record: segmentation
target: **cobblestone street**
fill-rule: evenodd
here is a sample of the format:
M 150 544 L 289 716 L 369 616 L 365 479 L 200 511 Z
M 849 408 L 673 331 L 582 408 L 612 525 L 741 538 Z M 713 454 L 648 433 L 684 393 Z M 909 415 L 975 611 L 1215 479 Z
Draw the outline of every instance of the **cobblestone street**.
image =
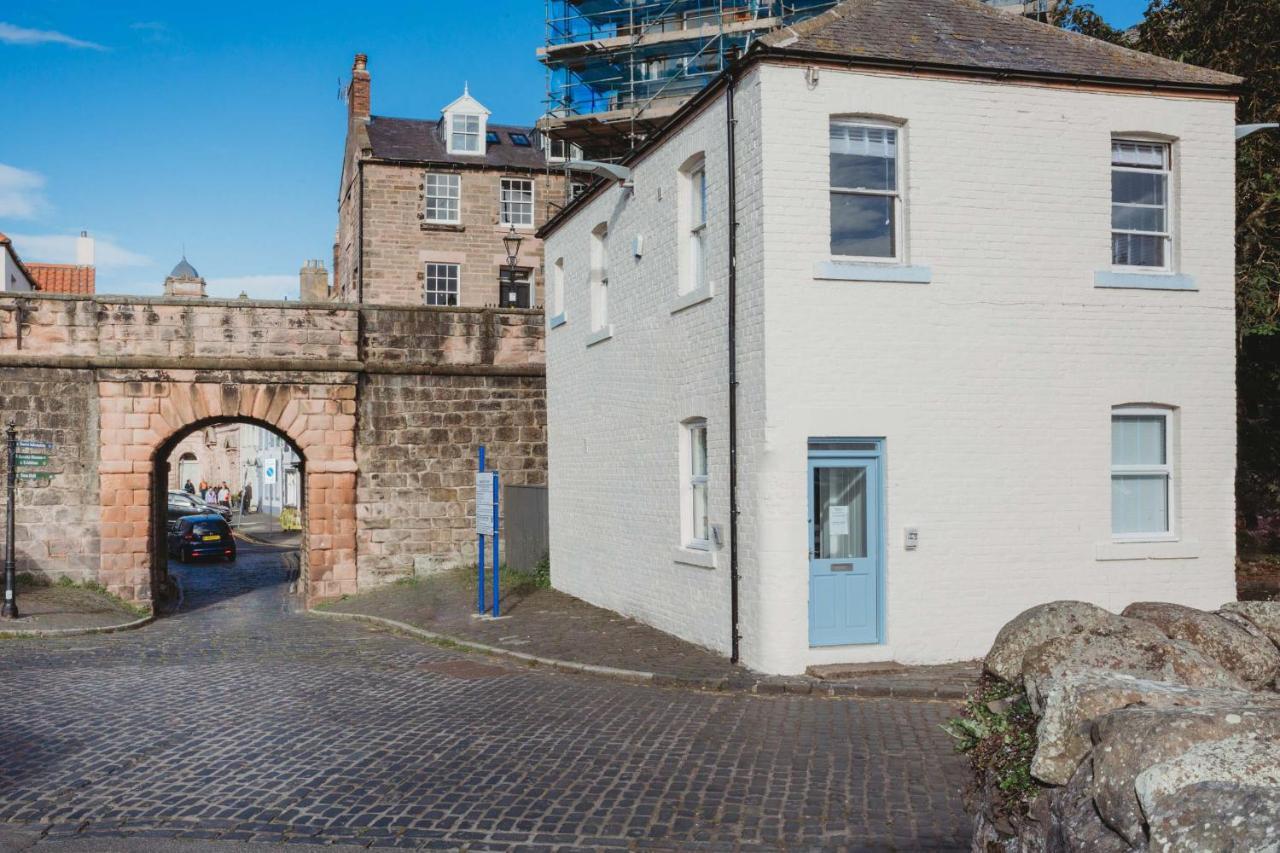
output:
M 555 673 L 452 652 L 363 626 L 297 613 L 280 550 L 243 544 L 235 565 L 172 566 L 186 593 L 181 612 L 138 631 L 108 636 L 0 642 L 0 821 L 47 832 L 34 849 L 56 848 L 61 840 L 120 837 L 285 841 L 438 849 L 673 849 L 677 850 L 964 849 L 969 835 L 959 793 L 966 771 L 938 726 L 950 710 L 942 703 L 706 694 Z

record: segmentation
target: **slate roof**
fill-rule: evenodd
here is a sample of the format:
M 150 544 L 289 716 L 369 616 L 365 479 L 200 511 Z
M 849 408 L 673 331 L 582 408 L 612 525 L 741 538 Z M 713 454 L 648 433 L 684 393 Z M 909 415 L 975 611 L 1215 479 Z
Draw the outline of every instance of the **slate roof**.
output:
M 485 156 L 448 154 L 437 120 L 408 119 L 373 116 L 366 127 L 373 158 L 417 162 L 470 164 L 496 168 L 545 169 L 547 163 L 544 152 L 537 146 L 534 128 L 487 123 L 487 131 L 498 133 L 499 143 L 487 143 Z M 529 146 L 518 146 L 511 142 L 511 133 L 523 134 L 531 141 Z
M 26 263 L 25 266 L 39 292 L 86 295 L 95 293 L 96 271 L 93 266 L 81 266 L 72 264 Z
M 794 52 L 892 64 L 1016 73 L 1032 76 L 1079 78 L 1177 86 L 1230 88 L 1241 82 L 1241 78 L 1131 50 L 996 9 L 975 0 L 845 0 L 825 13 L 763 36 L 758 43 L 760 52 Z

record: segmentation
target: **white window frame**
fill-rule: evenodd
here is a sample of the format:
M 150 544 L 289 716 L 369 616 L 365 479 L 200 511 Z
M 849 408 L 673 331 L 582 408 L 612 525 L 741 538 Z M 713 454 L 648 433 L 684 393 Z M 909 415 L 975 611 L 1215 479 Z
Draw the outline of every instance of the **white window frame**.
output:
M 499 224 L 506 226 L 513 225 L 518 228 L 534 228 L 535 194 L 535 182 L 528 178 L 504 177 L 500 179 L 500 191 Z M 522 191 L 515 188 L 514 184 L 522 184 L 527 185 L 529 198 L 527 202 L 508 197 L 509 192 Z M 527 220 L 523 217 L 512 217 L 513 213 L 524 210 L 527 205 Z
M 591 332 L 605 332 L 609 328 L 608 299 L 609 271 L 608 244 L 609 229 L 607 223 L 600 223 L 591 233 L 591 281 L 590 296 L 591 318 Z
M 834 186 L 831 182 L 831 173 L 828 165 L 828 246 L 829 252 L 833 226 L 831 219 L 832 206 L 830 199 L 832 194 L 891 197 L 893 201 L 893 255 L 886 256 L 832 255 L 834 259 L 863 263 L 900 265 L 906 262 L 905 229 L 905 193 L 904 178 L 905 128 L 903 124 L 882 120 L 852 116 L 831 116 L 828 125 L 828 164 L 830 159 L 830 132 L 832 126 L 860 127 L 893 130 L 894 134 L 895 156 L 895 191 Z
M 564 257 L 556 259 L 552 266 L 552 276 L 550 300 L 551 304 L 551 315 L 552 319 L 558 318 L 563 320 L 565 313 L 565 268 Z
M 1156 542 L 1177 540 L 1176 486 L 1174 456 L 1175 445 L 1174 436 L 1175 421 L 1173 409 L 1164 407 L 1124 405 L 1112 407 L 1109 428 L 1117 418 L 1130 417 L 1161 417 L 1164 421 L 1164 463 L 1144 465 L 1118 465 L 1113 462 L 1110 467 L 1110 480 L 1126 475 L 1165 476 L 1167 530 L 1124 533 L 1114 532 L 1114 521 L 1110 522 L 1112 538 L 1114 542 Z M 1108 448 L 1114 455 L 1114 447 Z M 1110 509 L 1114 516 L 1114 507 Z
M 681 482 L 681 544 L 684 549 L 708 552 L 711 548 L 710 495 L 710 457 L 708 441 L 709 436 L 706 418 L 690 418 L 681 424 L 680 478 Z M 703 536 L 699 536 L 699 519 L 695 516 L 698 504 L 697 497 L 700 488 L 703 494 L 705 514 L 701 520 L 705 528 Z M 704 474 L 697 473 L 695 436 L 699 433 L 702 437 L 703 464 Z
M 449 153 L 484 155 L 483 141 L 485 137 L 485 122 L 482 115 L 471 113 L 454 113 L 449 116 L 449 133 L 447 149 Z M 474 130 L 469 126 L 474 120 Z M 465 143 L 460 145 L 459 140 Z
M 456 306 L 460 304 L 460 265 L 456 263 L 426 262 L 424 266 L 424 281 L 423 296 L 424 304 L 443 307 L 450 306 Z M 431 302 L 431 295 L 449 295 L 453 295 L 453 302 Z M 432 287 L 433 282 L 453 283 L 452 291 L 447 288 Z M 433 268 L 437 268 L 435 276 L 433 274 Z
M 1175 190 L 1172 143 L 1166 140 L 1136 137 L 1112 137 L 1110 153 L 1110 175 L 1118 171 L 1135 173 L 1163 175 L 1165 180 L 1165 205 L 1145 205 L 1134 203 L 1120 203 L 1121 206 L 1151 209 L 1163 208 L 1165 212 L 1165 230 L 1161 232 L 1141 231 L 1130 229 L 1116 229 L 1113 224 L 1110 230 L 1111 240 L 1118 234 L 1127 234 L 1162 237 L 1164 264 L 1159 266 L 1149 266 L 1133 264 L 1119 264 L 1115 262 L 1113 245 L 1108 246 L 1111 260 L 1110 267 L 1115 272 L 1137 272 L 1166 273 L 1173 270 L 1174 238 L 1174 211 Z M 1162 152 L 1162 166 L 1157 169 L 1120 165 L 1116 164 L 1115 145 L 1125 143 L 1159 147 Z M 1118 203 L 1111 201 L 1112 208 Z
M 424 176 L 424 222 L 438 224 L 460 224 L 461 192 L 460 188 L 461 177 L 458 173 L 442 172 L 427 172 Z M 432 199 L 442 200 L 446 207 L 451 207 L 454 214 L 451 218 L 438 218 L 430 215 Z M 432 179 L 443 179 L 443 183 L 446 194 L 432 193 Z
M 705 156 L 698 154 L 688 160 L 680 171 L 681 190 L 677 195 L 680 208 L 677 218 L 683 244 L 679 253 L 678 294 L 683 295 L 703 291 L 708 288 L 706 240 L 707 230 L 707 192 Z

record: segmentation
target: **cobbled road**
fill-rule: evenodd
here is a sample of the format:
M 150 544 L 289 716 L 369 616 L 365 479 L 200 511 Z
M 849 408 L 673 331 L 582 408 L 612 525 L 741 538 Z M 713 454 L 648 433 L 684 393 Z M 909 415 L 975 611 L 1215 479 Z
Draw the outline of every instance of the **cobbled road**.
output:
M 950 710 L 941 703 L 694 693 L 531 669 L 438 648 L 389 633 L 298 612 L 279 550 L 242 544 L 235 565 L 171 566 L 186 591 L 181 612 L 126 634 L 47 640 L 0 640 L 0 823 L 44 833 L 36 850 L 67 840 L 180 838 L 314 843 L 435 849 L 892 850 L 965 849 L 969 831 L 959 798 L 966 771 L 939 726 Z

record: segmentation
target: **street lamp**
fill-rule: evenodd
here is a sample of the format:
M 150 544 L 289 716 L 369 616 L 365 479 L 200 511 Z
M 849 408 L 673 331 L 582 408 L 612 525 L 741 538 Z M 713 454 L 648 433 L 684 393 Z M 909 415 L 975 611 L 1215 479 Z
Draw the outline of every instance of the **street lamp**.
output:
M 507 255 L 507 262 L 510 269 L 514 271 L 518 256 L 519 249 L 524 238 L 516 230 L 514 224 L 512 224 L 508 233 L 503 238 L 503 242 Z
M 503 242 L 507 255 L 507 285 L 511 290 L 514 303 L 516 292 L 516 265 L 521 244 L 524 238 L 517 232 L 514 224 L 512 224 L 509 231 L 503 238 Z M 502 305 L 504 301 L 500 292 L 499 304 Z

